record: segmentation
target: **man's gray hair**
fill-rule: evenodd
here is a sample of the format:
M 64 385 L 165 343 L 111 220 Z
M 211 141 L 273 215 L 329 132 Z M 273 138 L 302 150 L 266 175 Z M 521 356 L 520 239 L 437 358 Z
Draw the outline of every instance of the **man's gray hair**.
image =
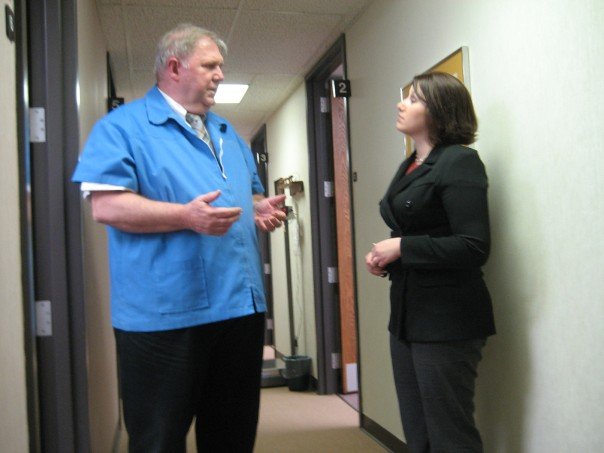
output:
M 175 57 L 184 63 L 191 55 L 194 51 L 199 40 L 203 38 L 208 38 L 215 42 L 222 56 L 226 57 L 227 51 L 227 47 L 224 41 L 215 33 L 206 29 L 188 23 L 184 23 L 167 32 L 159 41 L 157 51 L 155 62 L 155 74 L 157 78 L 165 67 L 167 62 L 170 58 Z

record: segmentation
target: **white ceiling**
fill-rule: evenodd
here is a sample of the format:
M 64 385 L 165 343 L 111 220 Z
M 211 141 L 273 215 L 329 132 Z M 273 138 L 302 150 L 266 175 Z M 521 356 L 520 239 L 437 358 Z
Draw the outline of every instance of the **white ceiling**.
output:
M 182 22 L 189 22 L 217 32 L 227 43 L 229 50 L 224 67 L 226 83 L 243 83 L 251 85 L 242 102 L 237 105 L 217 105 L 212 110 L 228 118 L 241 135 L 248 140 L 304 79 L 305 75 L 372 0 L 96 0 L 109 53 L 113 77 L 117 95 L 130 100 L 144 95 L 154 83 L 153 66 L 157 40 L 168 30 Z

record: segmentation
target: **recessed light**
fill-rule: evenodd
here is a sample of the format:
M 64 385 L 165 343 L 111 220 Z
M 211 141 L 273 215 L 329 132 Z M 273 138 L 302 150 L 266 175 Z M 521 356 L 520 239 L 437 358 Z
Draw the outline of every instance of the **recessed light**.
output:
M 214 99 L 217 104 L 235 104 L 240 103 L 247 90 L 250 85 L 242 84 L 220 84 L 216 93 Z

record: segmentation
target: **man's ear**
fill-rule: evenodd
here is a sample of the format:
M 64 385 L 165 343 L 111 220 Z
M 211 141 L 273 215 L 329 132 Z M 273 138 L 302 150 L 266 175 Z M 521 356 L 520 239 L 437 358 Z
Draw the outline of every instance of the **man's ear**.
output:
M 177 80 L 180 76 L 180 71 L 181 65 L 178 59 L 174 57 L 171 57 L 166 64 L 167 71 L 166 71 L 169 78 L 175 80 Z

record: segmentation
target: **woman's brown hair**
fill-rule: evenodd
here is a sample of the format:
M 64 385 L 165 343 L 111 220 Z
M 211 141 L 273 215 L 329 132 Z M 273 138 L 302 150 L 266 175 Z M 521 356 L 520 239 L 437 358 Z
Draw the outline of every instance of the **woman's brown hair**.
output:
M 470 144 L 475 141 L 478 125 L 471 97 L 467 89 L 462 82 L 450 74 L 439 72 L 433 72 L 415 76 L 412 83 L 415 93 L 426 104 L 429 117 L 429 135 L 433 145 Z

